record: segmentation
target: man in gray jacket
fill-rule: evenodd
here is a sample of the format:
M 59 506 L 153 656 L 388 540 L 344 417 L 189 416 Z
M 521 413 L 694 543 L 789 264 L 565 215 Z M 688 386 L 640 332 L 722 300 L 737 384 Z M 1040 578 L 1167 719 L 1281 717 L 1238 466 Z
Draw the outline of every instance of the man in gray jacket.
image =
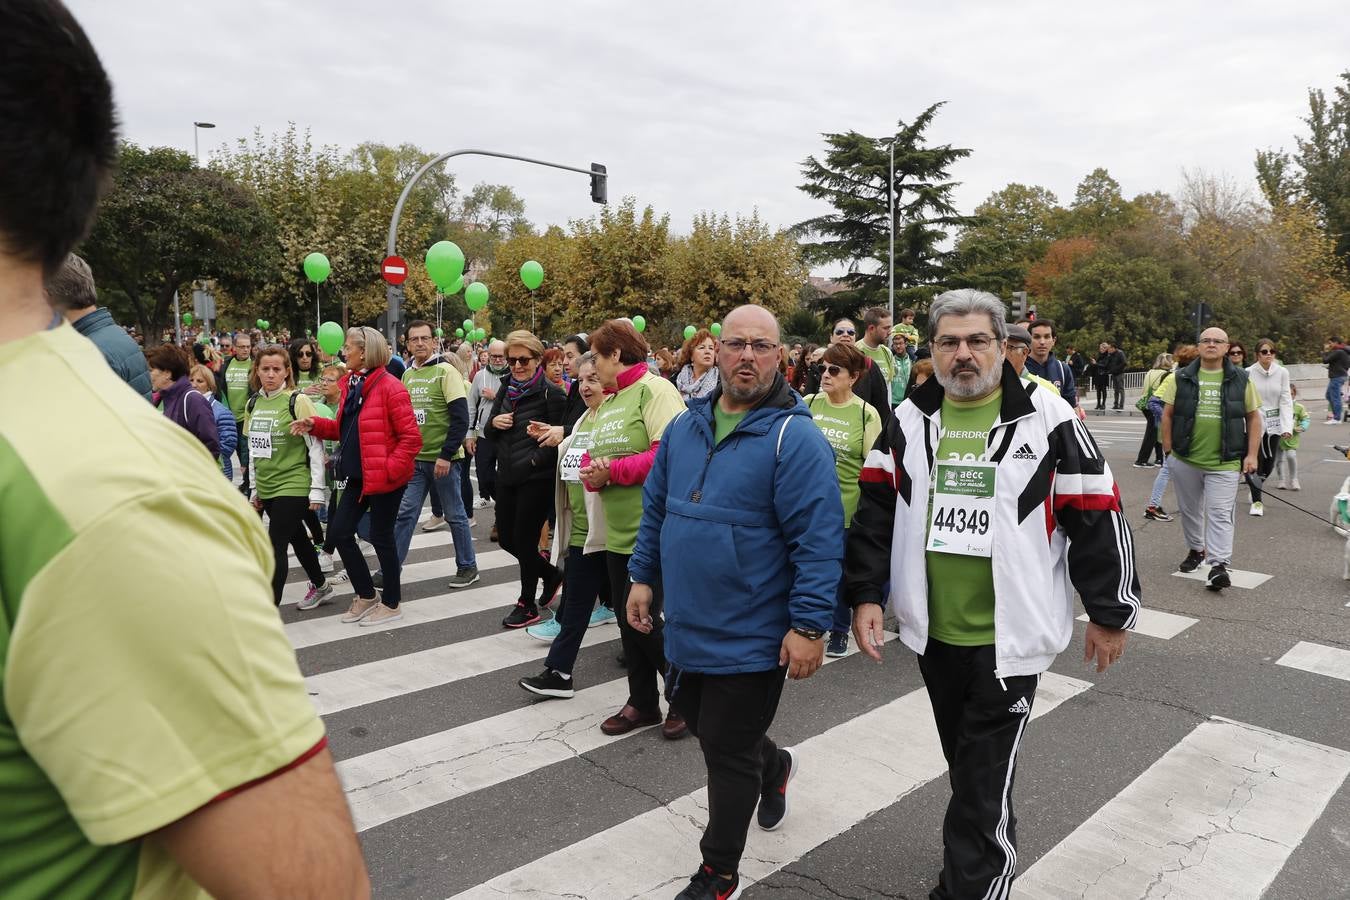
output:
M 83 335 L 96 345 L 114 372 L 149 402 L 151 398 L 151 385 L 147 363 L 141 348 L 114 319 L 109 309 L 98 307 L 95 283 L 89 266 L 82 258 L 72 253 L 68 255 L 60 270 L 46 284 L 49 302 Z

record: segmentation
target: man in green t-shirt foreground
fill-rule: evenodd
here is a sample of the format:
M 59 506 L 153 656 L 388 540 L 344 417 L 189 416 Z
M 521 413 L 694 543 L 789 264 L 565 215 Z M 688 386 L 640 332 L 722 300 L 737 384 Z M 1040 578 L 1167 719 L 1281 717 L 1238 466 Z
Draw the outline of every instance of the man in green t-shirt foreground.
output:
M 847 539 L 844 593 L 853 609 L 853 633 L 859 649 L 880 662 L 887 589 L 902 642 L 917 654 L 950 776 L 952 793 L 943 828 L 944 860 L 934 897 L 1006 896 L 1017 869 L 1011 793 L 1017 756 L 1040 678 L 1073 637 L 1073 591 L 1078 593 L 1088 617 L 1084 659 L 1096 658 L 1099 673 L 1120 658 L 1141 604 L 1131 542 L 1110 468 L 1070 406 L 1051 390 L 1029 389 L 1006 359 L 1006 306 L 993 294 L 967 289 L 943 293 L 929 311 L 935 377 L 911 391 L 871 450 L 860 475 L 860 499 Z
M 357 898 L 370 896 L 364 862 L 324 734 L 271 598 L 272 553 L 262 525 L 197 440 L 162 416 L 110 369 L 99 351 L 49 306 L 44 285 L 88 231 L 118 152 L 111 84 L 83 30 L 58 0 L 0 0 L 0 134 L 19 137 L 0 142 L 0 524 L 0 749 L 0 892 L 7 900 L 236 897 Z M 163 543 L 146 535 L 166 535 L 175 557 L 166 562 Z M 97 465 L 90 465 L 90 434 L 97 435 Z
M 1223 328 L 1206 328 L 1199 340 L 1200 357 L 1163 382 L 1156 394 L 1162 402 L 1161 441 L 1175 490 L 1189 552 L 1178 570 L 1191 573 L 1203 562 L 1211 566 L 1205 585 L 1214 592 L 1229 587 L 1236 495 L 1242 475 L 1255 472 L 1263 428 L 1258 393 L 1247 372 L 1227 359 L 1229 340 Z

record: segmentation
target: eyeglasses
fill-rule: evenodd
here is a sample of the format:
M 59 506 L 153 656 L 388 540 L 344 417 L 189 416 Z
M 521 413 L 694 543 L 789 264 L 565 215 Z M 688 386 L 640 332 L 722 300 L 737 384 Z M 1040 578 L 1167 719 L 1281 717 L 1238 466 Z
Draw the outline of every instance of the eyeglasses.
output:
M 983 352 L 988 350 L 994 342 L 993 336 L 984 334 L 978 334 L 963 338 L 949 336 L 938 338 L 933 341 L 934 347 L 942 353 L 955 353 L 963 342 L 971 352 Z
M 320 380 L 321 383 L 328 384 L 335 384 L 339 381 L 339 377 L 329 376 L 323 376 Z
M 434 340 L 433 336 L 416 336 L 407 338 L 407 343 L 412 344 L 416 343 L 431 342 Z
M 1270 348 L 1264 348 L 1257 351 L 1258 355 L 1263 356 L 1271 355 L 1272 357 L 1274 354 L 1274 350 Z
M 856 330 L 852 328 L 836 328 L 833 333 L 835 336 L 850 335 L 856 335 Z
M 779 343 L 762 340 L 748 342 L 744 340 L 732 338 L 733 339 L 722 339 L 721 344 L 722 348 L 737 356 L 742 355 L 747 346 L 751 348 L 756 356 L 767 356 L 775 352 L 780 345 Z
M 1218 346 L 1230 343 L 1225 339 L 1209 338 L 1200 338 L 1197 343 L 1203 345 Z
M 527 356 L 517 357 L 511 356 L 506 358 L 507 362 L 513 367 L 523 367 L 528 365 L 537 358 L 533 356 Z
M 1007 345 L 1007 352 L 1028 353 L 1030 348 L 1026 345 L 1015 342 L 1009 342 Z
M 298 352 L 298 357 L 312 357 L 313 355 L 312 351 L 307 349 L 303 349 Z
M 837 377 L 849 370 L 834 364 L 825 364 L 822 370 L 822 375 L 827 374 L 832 377 Z

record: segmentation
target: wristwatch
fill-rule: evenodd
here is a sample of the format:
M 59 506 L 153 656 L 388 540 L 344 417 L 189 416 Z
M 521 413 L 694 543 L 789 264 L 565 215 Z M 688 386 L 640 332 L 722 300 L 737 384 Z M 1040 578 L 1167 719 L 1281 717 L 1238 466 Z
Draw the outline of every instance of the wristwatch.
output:
M 795 633 L 809 640 L 815 641 L 824 638 L 825 632 L 821 630 L 794 626 L 790 629 Z

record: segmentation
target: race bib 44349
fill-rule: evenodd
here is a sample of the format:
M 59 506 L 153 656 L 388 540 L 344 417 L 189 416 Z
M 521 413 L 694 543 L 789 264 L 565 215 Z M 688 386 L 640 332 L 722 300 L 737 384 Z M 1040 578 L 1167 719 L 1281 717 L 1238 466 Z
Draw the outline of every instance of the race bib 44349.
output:
M 996 464 L 988 462 L 940 462 L 935 465 L 933 496 L 930 511 L 927 551 L 987 557 L 992 556 L 994 516 Z

